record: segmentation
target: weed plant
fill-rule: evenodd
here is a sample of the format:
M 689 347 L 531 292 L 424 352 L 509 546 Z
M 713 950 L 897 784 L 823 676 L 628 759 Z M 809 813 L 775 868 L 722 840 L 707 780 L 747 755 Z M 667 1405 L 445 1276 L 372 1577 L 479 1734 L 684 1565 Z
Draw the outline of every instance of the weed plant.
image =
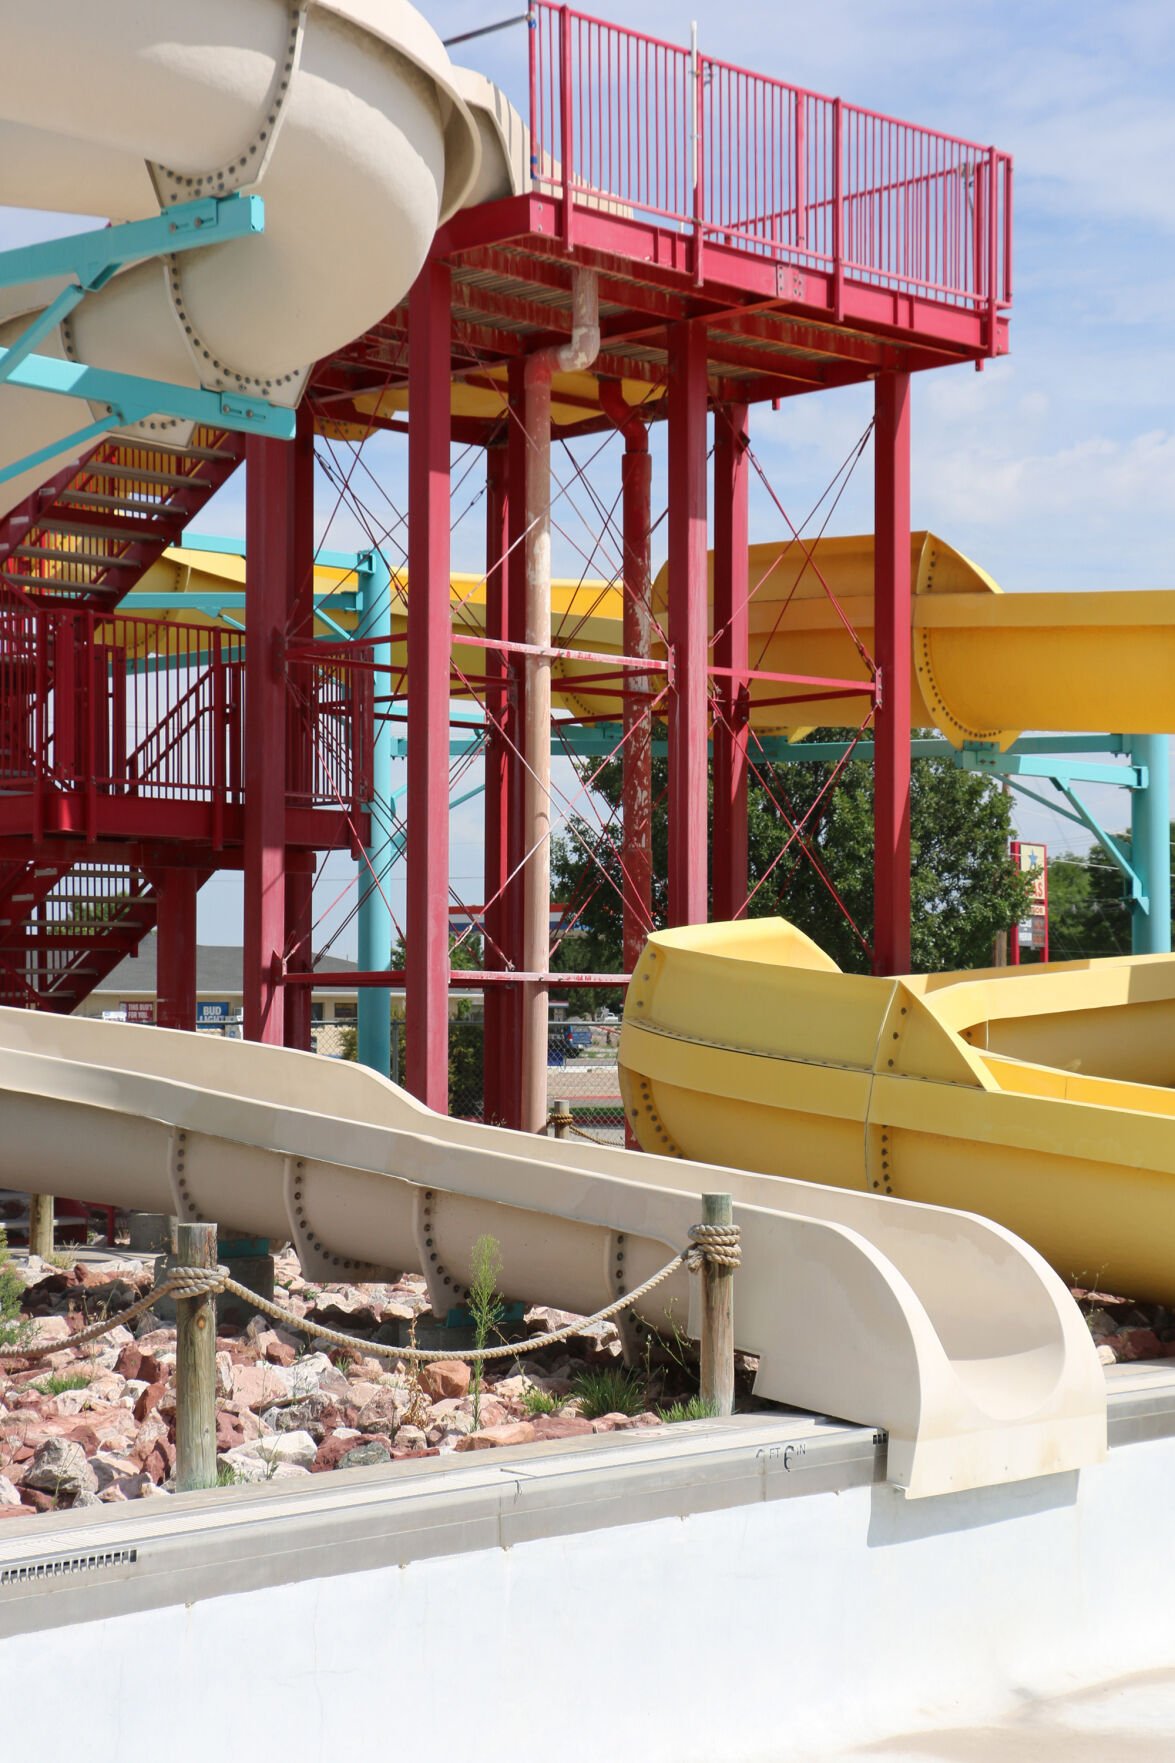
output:
M 24 1291 L 24 1283 L 9 1254 L 6 1232 L 0 1226 L 0 1348 L 13 1349 L 25 1346 L 34 1332 L 32 1325 L 20 1312 Z
M 668 1406 L 657 1410 L 660 1418 L 667 1423 L 674 1423 L 715 1418 L 716 1410 L 713 1403 L 704 1399 L 699 1395 L 694 1395 L 682 1400 L 676 1401 Z
M 42 1395 L 52 1397 L 71 1391 L 88 1387 L 91 1381 L 92 1375 L 89 1371 L 80 1370 L 69 1372 L 53 1372 L 32 1386 Z
M 521 1403 L 525 1413 L 532 1418 L 544 1415 L 556 1415 L 562 1407 L 562 1400 L 551 1393 L 538 1387 L 531 1386 L 524 1390 L 521 1397 Z
M 468 1307 L 473 1318 L 475 1345 L 479 1351 L 485 1348 L 503 1315 L 505 1306 L 498 1288 L 503 1266 L 499 1241 L 491 1235 L 483 1234 L 473 1244 L 471 1280 L 468 1297 Z M 479 1358 L 473 1364 L 471 1381 L 472 1417 L 475 1431 L 480 1425 L 483 1363 Z
M 620 1367 L 603 1367 L 584 1370 L 576 1377 L 572 1386 L 572 1394 L 578 1401 L 580 1413 L 587 1419 L 596 1419 L 612 1412 L 633 1416 L 644 1411 L 646 1393 L 642 1380 L 633 1372 Z

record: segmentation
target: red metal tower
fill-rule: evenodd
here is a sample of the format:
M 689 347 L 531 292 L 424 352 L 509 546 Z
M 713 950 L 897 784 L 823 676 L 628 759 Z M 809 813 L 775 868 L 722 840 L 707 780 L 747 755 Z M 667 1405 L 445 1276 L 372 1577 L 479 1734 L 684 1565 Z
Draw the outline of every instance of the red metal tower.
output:
M 664 720 L 669 738 L 669 911 L 673 923 L 740 914 L 747 900 L 748 683 L 797 680 L 761 672 L 749 645 L 748 502 L 754 406 L 860 382 L 874 383 L 877 651 L 857 692 L 876 733 L 875 967 L 900 972 L 909 951 L 910 375 L 1005 352 L 1011 293 L 1011 161 L 1002 153 L 848 105 L 538 0 L 528 34 L 532 188 L 456 215 L 441 232 L 408 301 L 316 370 L 294 445 L 252 440 L 247 449 L 248 635 L 144 631 L 113 606 L 243 456 L 239 439 L 209 435 L 170 453 L 108 442 L 0 524 L 4 689 L 0 952 L 6 999 L 66 1009 L 155 921 L 167 1021 L 192 1020 L 195 888 L 214 868 L 238 864 L 245 872 L 246 1033 L 261 1039 L 307 1045 L 312 968 L 310 887 L 316 851 L 365 846 L 375 646 L 312 643 L 312 461 L 315 424 L 407 432 L 410 497 L 406 723 L 409 755 L 406 954 L 408 1085 L 434 1108 L 447 1106 L 450 698 L 455 689 L 482 704 L 486 735 L 484 972 L 461 979 L 486 991 L 486 1116 L 528 1125 L 519 1066 L 533 1057 L 550 961 L 528 963 L 526 875 L 535 855 L 526 806 L 543 755 L 527 744 L 527 700 L 561 636 L 533 644 L 533 456 L 543 419 L 526 366 L 573 338 L 576 290 L 590 278 L 600 331 L 588 389 L 559 394 L 583 413 L 564 435 L 620 434 L 625 656 L 601 658 L 584 691 L 623 697 L 625 962 L 631 962 L 650 919 L 651 723 Z M 453 442 L 486 451 L 485 636 L 454 626 L 450 585 L 450 462 Z M 650 423 L 668 423 L 666 660 L 652 657 Z M 97 865 L 121 865 L 110 909 L 53 907 L 68 929 L 44 928 L 42 911 Z M 188 643 L 182 690 L 146 697 L 159 672 L 135 664 Z M 813 706 L 846 690 L 846 681 L 802 681 Z M 712 607 L 707 550 L 713 512 Z

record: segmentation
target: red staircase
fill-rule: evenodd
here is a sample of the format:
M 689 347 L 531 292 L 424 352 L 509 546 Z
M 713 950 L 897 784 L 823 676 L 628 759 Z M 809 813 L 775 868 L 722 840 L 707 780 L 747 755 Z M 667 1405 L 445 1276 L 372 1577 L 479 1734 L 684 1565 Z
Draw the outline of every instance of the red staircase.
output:
M 0 900 L 0 1003 L 62 1013 L 73 1011 L 126 957 L 133 954 L 156 923 L 156 896 L 145 878 L 129 866 L 83 863 L 63 867 L 30 863 L 6 866 L 20 874 L 5 874 Z
M 0 583 L 21 599 L 98 608 L 112 607 L 120 601 L 244 461 L 246 437 L 228 430 L 196 428 L 185 446 L 146 445 L 121 439 L 105 440 L 81 461 L 70 464 L 0 519 Z

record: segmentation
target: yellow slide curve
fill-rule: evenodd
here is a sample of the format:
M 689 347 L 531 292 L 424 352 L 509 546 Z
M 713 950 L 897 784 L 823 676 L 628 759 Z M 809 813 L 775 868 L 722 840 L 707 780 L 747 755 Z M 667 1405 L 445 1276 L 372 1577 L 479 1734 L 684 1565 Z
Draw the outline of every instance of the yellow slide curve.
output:
M 913 534 L 911 563 L 914 590 L 912 727 L 936 727 L 957 746 L 974 739 L 1008 747 L 1022 731 L 1163 733 L 1173 724 L 1169 681 L 1175 676 L 1175 592 L 1134 590 L 1081 593 L 1003 593 L 984 571 L 936 535 Z M 749 564 L 750 666 L 757 670 L 859 682 L 868 679 L 868 667 L 845 625 L 856 631 L 868 655 L 874 654 L 873 539 L 867 536 L 822 539 L 805 550 L 795 543 L 751 546 Z M 559 580 L 551 584 L 554 647 L 608 655 L 622 652 L 622 591 L 614 582 Z M 163 615 L 187 622 L 215 622 L 184 607 L 187 593 L 244 586 L 245 564 L 241 557 L 181 547 L 168 551 L 141 582 L 156 606 L 161 595 L 175 596 Z M 768 700 L 809 698 L 810 687 L 757 679 L 750 684 L 753 727 L 793 735 L 811 726 L 854 726 L 864 716 L 864 699 L 854 694 L 782 705 Z M 576 680 L 602 672 L 598 661 L 555 658 L 552 671 L 555 707 L 576 714 L 622 716 L 622 701 L 608 692 L 576 690 Z M 479 637 L 485 633 L 485 585 L 478 576 L 456 574 L 451 578 L 454 628 Z M 663 568 L 652 585 L 653 659 L 664 661 L 668 611 L 668 568 Z M 356 578 L 338 567 L 318 566 L 315 586 L 322 592 L 354 590 Z M 406 631 L 407 575 L 398 573 L 392 587 L 393 634 Z M 477 649 L 455 641 L 453 663 L 467 675 L 484 672 Z M 345 630 L 354 629 L 354 613 L 331 612 Z M 653 673 L 649 680 L 656 691 L 665 676 Z M 402 665 L 403 644 L 390 653 Z M 320 619 L 318 635 L 332 634 Z M 133 592 L 123 606 L 135 611 Z
M 949 1207 L 973 1208 L 1031 1242 L 1067 1283 L 1175 1304 L 1175 956 L 1158 955 L 892 978 L 847 975 L 798 929 L 779 918 L 666 931 L 651 937 L 628 992 L 620 1048 L 621 1086 L 630 1121 L 644 1149 L 711 1162 L 729 1160 L 771 1175 Z

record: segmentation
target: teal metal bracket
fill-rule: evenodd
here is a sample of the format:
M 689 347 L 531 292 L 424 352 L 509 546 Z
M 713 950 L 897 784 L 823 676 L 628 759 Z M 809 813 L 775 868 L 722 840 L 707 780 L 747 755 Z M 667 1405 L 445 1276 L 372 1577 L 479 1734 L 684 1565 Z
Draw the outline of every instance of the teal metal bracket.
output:
M 1 469 L 0 484 L 117 429 L 157 415 L 290 441 L 295 433 L 295 413 L 257 398 L 192 388 L 35 354 L 37 344 L 75 310 L 88 295 L 102 289 L 120 269 L 137 262 L 262 233 L 264 229 L 264 203 L 260 197 L 233 195 L 184 203 L 159 216 L 0 252 L 0 288 L 70 277 L 67 284 L 9 347 L 0 350 L 0 382 L 106 406 L 106 414 Z

